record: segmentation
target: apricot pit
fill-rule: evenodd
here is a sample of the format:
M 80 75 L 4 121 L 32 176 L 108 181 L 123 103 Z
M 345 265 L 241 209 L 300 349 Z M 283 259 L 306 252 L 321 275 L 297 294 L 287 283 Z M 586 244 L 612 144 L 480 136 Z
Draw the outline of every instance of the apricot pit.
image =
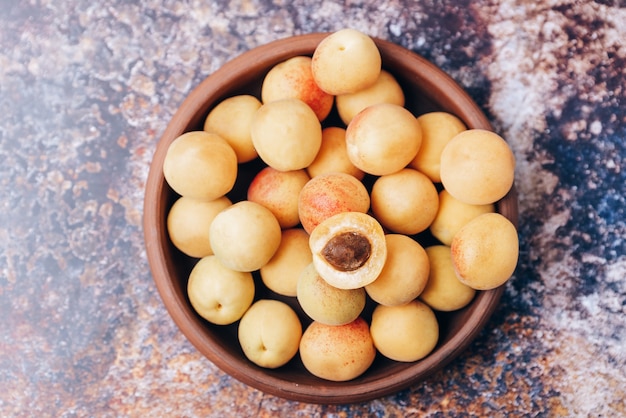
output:
M 341 289 L 353 289 L 364 286 L 376 280 L 383 268 L 387 257 L 387 247 L 384 232 L 377 220 L 368 214 L 357 212 L 344 212 L 330 217 L 318 225 L 311 233 L 309 241 L 313 256 L 313 262 L 320 276 L 330 284 Z

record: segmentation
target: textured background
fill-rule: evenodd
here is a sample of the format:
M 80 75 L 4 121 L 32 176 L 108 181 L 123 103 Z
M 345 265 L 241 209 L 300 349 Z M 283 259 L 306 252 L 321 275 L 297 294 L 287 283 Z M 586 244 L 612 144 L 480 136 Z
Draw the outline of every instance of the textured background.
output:
M 626 163 L 626 5 L 623 0 L 585 1 L 564 0 L 322 1 L 314 6 L 308 1 L 176 1 L 0 0 L 0 319 L 0 416 L 273 416 L 285 414 L 292 416 L 626 416 Z M 179 104 L 198 83 L 226 61 L 255 46 L 295 34 L 342 29 L 352 27 L 402 45 L 430 59 L 466 88 L 514 150 L 518 161 L 516 180 L 520 201 L 520 261 L 515 275 L 508 283 L 500 306 L 478 339 L 445 370 L 397 394 L 358 405 L 324 406 L 292 402 L 261 393 L 225 375 L 196 351 L 180 333 L 164 309 L 146 262 L 141 224 L 143 189 L 155 144 Z

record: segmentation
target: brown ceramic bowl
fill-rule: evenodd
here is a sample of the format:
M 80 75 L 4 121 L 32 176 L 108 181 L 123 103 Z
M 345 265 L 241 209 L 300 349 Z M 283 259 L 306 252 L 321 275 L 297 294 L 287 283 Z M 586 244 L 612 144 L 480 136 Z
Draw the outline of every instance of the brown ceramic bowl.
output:
M 292 56 L 312 54 L 316 46 L 327 34 L 309 34 L 276 41 L 247 52 L 229 62 L 207 78 L 191 92 L 172 119 L 156 148 L 146 185 L 144 209 L 144 231 L 147 254 L 153 277 L 165 305 L 176 324 L 192 344 L 215 365 L 236 379 L 262 391 L 288 399 L 306 402 L 328 404 L 351 403 L 369 400 L 398 391 L 426 378 L 449 363 L 465 349 L 484 326 L 498 304 L 503 288 L 479 292 L 471 304 L 462 310 L 450 313 L 437 313 L 440 325 L 440 340 L 433 352 L 421 361 L 406 363 L 395 362 L 378 355 L 370 370 L 349 382 L 333 382 L 316 378 L 305 370 L 298 356 L 281 368 L 271 370 L 258 367 L 245 358 L 237 340 L 237 325 L 219 326 L 210 324 L 195 313 L 185 293 L 188 275 L 196 260 L 186 257 L 170 243 L 166 226 L 166 216 L 177 196 L 165 182 L 162 167 L 167 148 L 175 138 L 186 131 L 202 129 L 204 120 L 210 109 L 220 101 L 230 96 L 243 93 L 259 95 L 262 78 L 272 66 Z M 489 122 L 475 103 L 451 78 L 423 58 L 404 48 L 383 40 L 376 40 L 382 55 L 384 68 L 394 74 L 404 88 L 407 100 L 406 105 L 416 116 L 427 111 L 442 110 L 456 115 L 471 128 L 491 129 Z M 257 161 L 240 166 L 238 181 L 229 197 L 234 201 L 245 199 L 248 182 L 263 165 Z M 497 210 L 517 225 L 517 199 L 514 189 L 497 204 Z M 297 310 L 305 326 L 310 322 L 297 305 L 294 298 L 278 297 L 263 287 L 260 277 L 256 276 L 257 297 L 275 297 L 285 301 Z M 372 308 L 369 304 L 363 316 L 369 318 Z

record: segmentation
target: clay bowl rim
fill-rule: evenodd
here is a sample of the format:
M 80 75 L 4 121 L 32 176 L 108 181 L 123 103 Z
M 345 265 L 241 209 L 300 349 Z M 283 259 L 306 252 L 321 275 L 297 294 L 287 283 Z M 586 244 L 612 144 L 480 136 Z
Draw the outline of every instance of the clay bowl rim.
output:
M 433 352 L 421 361 L 411 363 L 392 374 L 371 379 L 365 375 L 352 381 L 338 383 L 322 381 L 314 384 L 287 380 L 253 365 L 244 358 L 208 336 L 203 323 L 194 312 L 185 296 L 175 284 L 176 267 L 171 260 L 171 247 L 165 225 L 165 215 L 172 202 L 172 192 L 163 177 L 162 165 L 168 145 L 182 133 L 200 125 L 210 108 L 234 91 L 233 83 L 246 85 L 259 76 L 254 70 L 268 69 L 274 64 L 296 55 L 311 55 L 317 44 L 329 33 L 312 33 L 277 40 L 245 52 L 225 64 L 202 81 L 184 100 L 172 118 L 156 147 L 145 187 L 143 222 L 146 252 L 155 285 L 172 319 L 193 346 L 225 373 L 242 382 L 261 391 L 290 400 L 324 404 L 343 404 L 367 401 L 394 393 L 427 378 L 447 365 L 466 349 L 484 327 L 499 303 L 504 287 L 478 293 L 466 312 L 469 320 L 460 326 L 450 338 L 437 346 Z M 457 115 L 468 127 L 492 130 L 489 121 L 474 101 L 452 78 L 421 56 L 392 42 L 375 38 L 383 59 L 383 65 L 393 67 L 391 73 L 402 72 L 421 91 L 428 87 L 428 95 L 441 109 Z M 517 196 L 514 186 L 506 197 L 497 203 L 497 211 L 511 220 L 517 228 L 518 219 Z

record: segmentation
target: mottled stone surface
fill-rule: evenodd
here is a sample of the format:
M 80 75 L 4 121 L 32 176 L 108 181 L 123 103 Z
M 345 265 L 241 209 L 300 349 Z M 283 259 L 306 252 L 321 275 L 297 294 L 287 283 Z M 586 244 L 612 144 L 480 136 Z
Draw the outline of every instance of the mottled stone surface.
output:
M 336 416 L 626 416 L 626 5 L 623 0 L 584 1 L 566 0 L 323 1 L 316 5 L 303 0 L 195 1 L 0 0 L 0 319 L 0 416 L 99 416 Z M 521 256 L 515 276 L 508 282 L 500 307 L 477 340 L 451 365 L 427 380 L 394 395 L 357 405 L 327 406 L 291 402 L 262 393 L 226 376 L 190 345 L 168 316 L 153 283 L 145 255 L 141 223 L 143 190 L 152 153 L 169 119 L 189 91 L 224 62 L 253 47 L 294 34 L 334 30 L 349 26 L 403 45 L 434 61 L 469 91 L 513 149 L 518 160 Z

